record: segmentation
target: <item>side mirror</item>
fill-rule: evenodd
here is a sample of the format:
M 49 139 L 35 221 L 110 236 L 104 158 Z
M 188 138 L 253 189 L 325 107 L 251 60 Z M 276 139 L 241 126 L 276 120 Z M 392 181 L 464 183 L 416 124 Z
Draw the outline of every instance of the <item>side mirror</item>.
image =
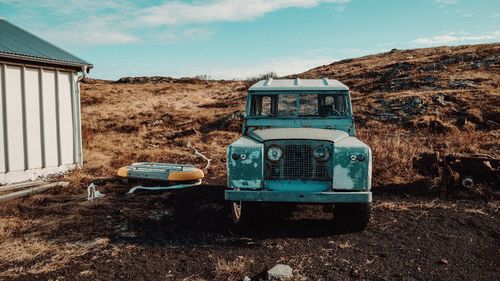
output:
M 247 117 L 247 113 L 246 112 L 242 112 L 242 116 L 245 120 Z

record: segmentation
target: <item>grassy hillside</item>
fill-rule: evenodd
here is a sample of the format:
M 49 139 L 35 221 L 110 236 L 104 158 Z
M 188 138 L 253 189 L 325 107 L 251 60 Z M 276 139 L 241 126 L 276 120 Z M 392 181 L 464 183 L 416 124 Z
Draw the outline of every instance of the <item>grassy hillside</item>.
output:
M 412 169 L 411 161 L 414 156 L 423 151 L 434 151 L 466 153 L 487 153 L 500 157 L 499 132 L 500 114 L 500 44 L 481 45 L 396 51 L 342 61 L 316 68 L 292 77 L 311 78 L 327 77 L 340 80 L 352 89 L 353 103 L 359 137 L 370 145 L 374 153 L 374 184 L 406 184 L 419 179 Z M 123 78 L 116 82 L 93 80 L 82 84 L 82 105 L 84 156 L 84 168 L 69 175 L 74 183 L 84 184 L 94 178 L 112 176 L 120 166 L 139 161 L 153 161 L 199 163 L 204 162 L 193 156 L 189 143 L 214 160 L 208 172 L 207 182 L 213 184 L 225 184 L 225 147 L 240 136 L 241 112 L 244 105 L 245 91 L 251 83 L 247 81 L 219 81 L 195 79 L 176 79 L 161 77 Z

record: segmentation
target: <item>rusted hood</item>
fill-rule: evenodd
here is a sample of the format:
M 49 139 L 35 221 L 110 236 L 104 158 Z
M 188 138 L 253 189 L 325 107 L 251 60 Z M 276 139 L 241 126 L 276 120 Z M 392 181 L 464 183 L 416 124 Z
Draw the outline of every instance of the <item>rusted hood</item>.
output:
M 336 142 L 348 137 L 348 133 L 339 130 L 335 130 L 312 128 L 274 128 L 272 129 L 261 129 L 250 132 L 248 136 L 253 138 L 261 142 L 270 140 L 289 139 L 297 139 L 318 140 L 322 140 Z

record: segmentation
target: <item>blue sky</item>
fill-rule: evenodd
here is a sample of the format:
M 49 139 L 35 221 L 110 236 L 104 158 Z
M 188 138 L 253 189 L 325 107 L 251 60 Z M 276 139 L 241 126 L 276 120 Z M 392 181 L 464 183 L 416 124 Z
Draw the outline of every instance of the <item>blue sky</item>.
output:
M 0 0 L 0 16 L 93 63 L 95 67 L 90 76 L 107 79 L 115 79 L 124 76 L 158 75 L 180 77 L 206 74 L 214 78 L 244 78 L 270 71 L 283 75 L 296 73 L 337 60 L 387 51 L 393 48 L 404 49 L 434 46 L 500 42 L 500 1 L 496 0 L 238 0 L 170 1 L 151 0 L 141 1 L 89 0 L 40 0 L 36 1 L 16 0 Z

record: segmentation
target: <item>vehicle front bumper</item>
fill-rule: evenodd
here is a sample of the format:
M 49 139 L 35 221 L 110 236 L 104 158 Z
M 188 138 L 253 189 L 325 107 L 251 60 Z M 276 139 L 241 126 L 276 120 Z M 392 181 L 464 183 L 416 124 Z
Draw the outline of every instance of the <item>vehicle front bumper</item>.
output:
M 269 202 L 285 202 L 308 203 L 367 203 L 372 201 L 372 195 L 371 191 L 349 192 L 332 191 L 328 192 L 295 192 L 273 191 L 238 190 L 225 190 L 225 200 L 230 201 L 246 201 Z

